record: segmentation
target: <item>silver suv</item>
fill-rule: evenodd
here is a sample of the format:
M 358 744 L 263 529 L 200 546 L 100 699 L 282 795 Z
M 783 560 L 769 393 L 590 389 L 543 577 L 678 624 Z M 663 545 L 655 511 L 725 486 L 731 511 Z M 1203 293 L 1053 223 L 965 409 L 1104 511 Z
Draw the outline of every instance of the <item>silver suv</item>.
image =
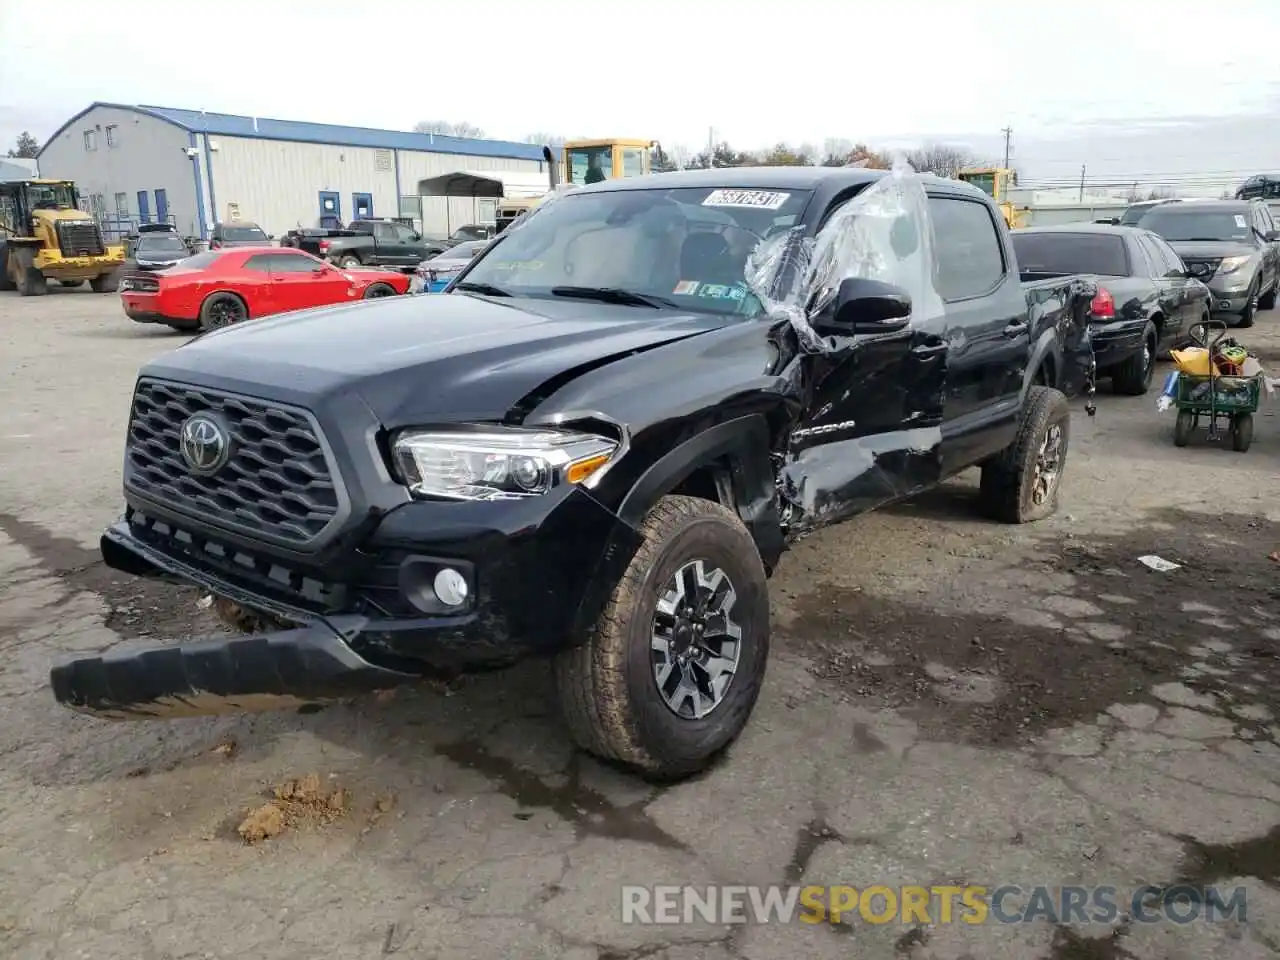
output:
M 1152 207 L 1139 221 L 1139 225 L 1163 237 L 1181 257 L 1190 275 L 1206 284 L 1212 293 L 1211 308 L 1216 319 L 1236 320 L 1239 327 L 1252 327 L 1257 309 L 1270 309 L 1275 306 L 1280 275 L 1280 233 L 1265 202 L 1259 199 L 1188 203 L 1163 203 Z

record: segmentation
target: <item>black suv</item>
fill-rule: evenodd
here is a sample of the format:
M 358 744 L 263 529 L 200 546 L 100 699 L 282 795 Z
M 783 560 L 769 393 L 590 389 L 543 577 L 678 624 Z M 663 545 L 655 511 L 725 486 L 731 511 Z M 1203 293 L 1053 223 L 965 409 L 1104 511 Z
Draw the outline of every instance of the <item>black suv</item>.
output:
M 1087 385 L 1094 361 L 1085 325 L 1095 284 L 1071 276 L 1022 283 L 1003 217 L 988 196 L 961 182 L 849 168 L 712 169 L 615 180 L 556 195 L 489 245 L 441 295 L 334 306 L 210 333 L 143 367 L 135 388 L 124 466 L 125 515 L 102 536 L 105 563 L 121 571 L 197 584 L 218 596 L 217 610 L 252 635 L 81 659 L 53 668 L 51 682 L 60 703 L 105 717 L 174 716 L 288 706 L 412 682 L 430 669 L 496 666 L 530 655 L 551 655 L 567 729 L 585 749 L 659 775 L 696 772 L 743 729 L 763 683 L 771 633 L 767 579 L 791 541 L 980 465 L 982 508 L 1003 522 L 1032 522 L 1055 511 L 1071 419 L 1064 393 Z
M 1154 206 L 1140 221 L 1140 226 L 1161 236 L 1181 258 L 1191 276 L 1207 285 L 1212 295 L 1211 306 L 1215 318 L 1234 320 L 1239 327 L 1252 327 L 1257 309 L 1273 309 L 1280 286 L 1280 234 L 1265 201 L 1256 200 L 1188 201 Z

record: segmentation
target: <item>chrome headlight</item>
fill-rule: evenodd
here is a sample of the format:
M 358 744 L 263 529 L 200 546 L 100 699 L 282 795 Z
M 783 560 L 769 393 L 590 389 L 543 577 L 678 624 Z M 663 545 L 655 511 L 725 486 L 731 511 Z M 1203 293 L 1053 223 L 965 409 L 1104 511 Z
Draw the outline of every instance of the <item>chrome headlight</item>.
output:
M 1251 258 L 1247 255 L 1242 256 L 1233 256 L 1224 258 L 1220 263 L 1217 269 L 1218 275 L 1225 275 L 1236 271 L 1247 263 Z
M 406 430 L 397 435 L 392 445 L 393 455 L 405 482 L 415 496 L 463 500 L 497 500 L 544 495 L 557 487 L 597 480 L 621 447 L 616 439 L 589 433 L 555 430 L 531 430 L 493 426 L 469 430 Z

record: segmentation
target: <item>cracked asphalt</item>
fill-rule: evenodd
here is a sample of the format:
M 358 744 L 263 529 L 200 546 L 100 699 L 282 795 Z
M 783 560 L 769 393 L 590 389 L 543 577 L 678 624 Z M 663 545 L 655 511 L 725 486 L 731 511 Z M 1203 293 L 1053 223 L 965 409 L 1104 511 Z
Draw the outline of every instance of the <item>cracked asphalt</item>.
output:
M 234 957 L 243 960 L 380 957 L 749 960 L 842 958 L 1112 960 L 1247 960 L 1280 955 L 1280 565 L 1269 557 L 1280 548 L 1280 421 L 1266 408 L 1247 455 L 1199 440 L 1179 451 L 1153 399 L 1100 395 L 1097 419 L 1076 415 L 1060 515 L 1039 525 L 1009 529 L 975 519 L 971 475 L 923 498 L 815 535 L 788 555 L 772 585 L 775 649 L 763 696 L 746 734 L 711 771 L 689 783 L 658 789 L 573 752 L 556 724 L 545 664 L 300 713 L 115 725 L 57 709 L 46 684 L 56 657 L 218 631 L 196 592 L 129 582 L 98 563 L 97 534 L 120 510 L 119 472 L 131 382 L 139 364 L 186 339 L 128 322 L 115 297 L 60 289 L 42 300 L 0 296 L 0 955 L 17 960 Z M 1110 923 L 904 924 L 622 925 L 622 884 L 1081 885 L 1206 884 L 1247 889 L 1247 921 L 1140 923 L 1122 913 Z M 291 821 L 278 836 L 250 846 L 235 831 L 246 811 L 269 801 L 273 785 L 311 774 L 346 798 L 339 815 Z M 1241 337 L 1280 373 L 1280 316 L 1269 313 Z M 1181 565 L 1159 574 L 1137 560 L 1150 553 Z

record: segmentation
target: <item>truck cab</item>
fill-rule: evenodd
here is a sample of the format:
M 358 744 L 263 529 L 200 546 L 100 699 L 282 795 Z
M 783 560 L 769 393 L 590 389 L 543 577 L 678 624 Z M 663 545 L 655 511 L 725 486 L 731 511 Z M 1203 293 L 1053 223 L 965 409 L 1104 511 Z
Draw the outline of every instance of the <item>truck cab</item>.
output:
M 614 138 L 572 141 L 565 144 L 562 153 L 565 183 L 581 186 L 603 180 L 646 175 L 650 173 L 650 151 L 654 141 L 647 140 Z
M 959 180 L 977 187 L 993 199 L 999 207 L 1007 225 L 1012 229 L 1023 225 L 1020 212 L 1008 198 L 1010 188 L 1017 185 L 1016 171 L 1006 168 L 989 167 L 963 170 L 956 176 Z

